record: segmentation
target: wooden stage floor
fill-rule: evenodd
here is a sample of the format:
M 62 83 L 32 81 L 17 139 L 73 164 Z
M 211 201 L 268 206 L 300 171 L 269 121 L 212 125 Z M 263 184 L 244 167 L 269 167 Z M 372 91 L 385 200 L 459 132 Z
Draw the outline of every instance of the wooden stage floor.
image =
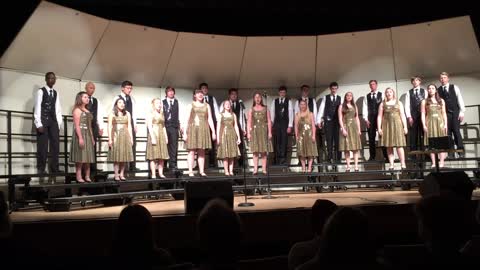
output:
M 290 209 L 301 209 L 310 208 L 317 199 L 327 199 L 332 201 L 339 205 L 348 206 L 381 205 L 412 204 L 418 201 L 420 197 L 418 190 L 414 189 L 407 191 L 392 191 L 380 189 L 354 189 L 356 190 L 338 191 L 332 193 L 298 192 L 293 191 L 285 192 L 276 191 L 271 194 L 276 199 L 265 199 L 261 196 L 257 195 L 248 197 L 248 202 L 252 202 L 256 205 L 252 207 L 237 207 L 239 203 L 244 201 L 244 195 L 235 195 L 234 200 L 235 210 L 239 212 L 258 211 L 270 211 Z M 11 218 L 14 223 L 46 222 L 72 220 L 70 221 L 109 219 L 117 219 L 124 206 L 113 206 L 107 207 L 100 205 L 89 205 L 82 207 L 79 205 L 73 205 L 71 211 L 67 212 L 48 212 L 41 209 L 36 209 L 22 210 L 11 213 Z M 137 200 L 133 203 L 139 203 L 143 205 L 151 212 L 153 216 L 161 216 L 184 215 L 184 201 L 168 198 L 164 200 L 146 201 Z M 473 199 L 477 200 L 480 199 L 480 190 L 474 190 Z

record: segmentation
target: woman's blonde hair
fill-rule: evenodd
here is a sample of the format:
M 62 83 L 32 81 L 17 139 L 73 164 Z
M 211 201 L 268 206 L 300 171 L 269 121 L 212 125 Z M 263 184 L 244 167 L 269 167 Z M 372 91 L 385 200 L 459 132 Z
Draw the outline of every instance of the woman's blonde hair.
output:
M 156 110 L 154 104 L 156 100 L 159 100 L 161 103 L 161 99 L 157 97 L 155 99 L 154 97 L 151 101 L 151 113 L 153 114 Z M 164 110 L 163 109 L 163 104 L 161 104 L 162 106 L 160 106 L 160 112 Z
M 88 95 L 85 91 L 81 91 L 76 94 L 74 108 L 73 106 L 72 112 L 73 114 L 73 111 L 77 108 L 81 109 L 83 105 L 83 103 L 82 99 L 83 95 Z
M 387 100 L 387 96 L 386 94 L 387 90 L 391 90 L 393 94 L 393 98 L 391 99 L 396 99 L 396 91 L 391 87 L 387 87 L 385 90 L 385 96 L 384 98 L 386 102 Z

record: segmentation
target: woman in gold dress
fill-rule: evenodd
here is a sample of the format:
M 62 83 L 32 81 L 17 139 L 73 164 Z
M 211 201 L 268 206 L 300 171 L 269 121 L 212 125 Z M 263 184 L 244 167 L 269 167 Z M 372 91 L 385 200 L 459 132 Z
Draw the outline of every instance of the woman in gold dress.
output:
M 385 100 L 380 104 L 379 108 L 377 122 L 378 120 L 378 132 L 381 137 L 380 141 L 380 145 L 387 148 L 387 152 L 390 165 L 389 169 L 394 170 L 394 155 L 393 148 L 397 148 L 397 153 L 400 160 L 402 169 L 406 169 L 404 148 L 406 145 L 406 140 L 405 136 L 408 132 L 408 131 L 404 109 L 402 102 L 397 99 L 393 88 L 388 87 L 385 91 Z
M 188 152 L 188 165 L 189 169 L 188 173 L 190 177 L 194 177 L 193 166 L 195 159 L 195 152 L 197 152 L 198 158 L 198 165 L 200 176 L 205 177 L 207 176 L 204 171 L 205 159 L 205 149 L 209 149 L 212 148 L 211 141 L 216 141 L 216 136 L 212 117 L 212 113 L 208 104 L 204 102 L 204 94 L 202 90 L 198 89 L 194 91 L 194 100 L 192 104 L 188 106 L 186 111 L 188 116 L 186 123 L 187 123 L 185 131 L 184 138 Z
M 428 146 L 429 138 L 447 136 L 447 118 L 444 100 L 440 97 L 437 91 L 437 87 L 433 84 L 429 84 L 427 88 L 428 96 L 421 104 L 421 117 L 425 136 L 424 134 L 425 145 Z M 448 153 L 443 152 L 439 154 L 439 167 L 444 167 L 444 161 Z M 432 168 L 435 167 L 435 158 L 433 152 L 431 155 L 432 164 Z
M 353 94 L 352 92 L 347 92 L 344 97 L 344 101 L 342 105 L 338 108 L 338 116 L 340 128 L 339 141 L 339 150 L 344 152 L 345 157 L 347 165 L 346 168 L 346 172 L 350 172 L 350 151 L 354 152 L 353 153 L 354 159 L 354 169 L 357 173 L 358 169 L 359 150 L 363 149 L 362 148 L 361 141 L 360 137 L 361 135 L 360 123 L 358 115 L 358 109 L 355 104 Z
M 316 144 L 316 132 L 315 123 L 313 113 L 309 111 L 306 101 L 302 99 L 299 103 L 299 107 L 300 111 L 296 113 L 295 118 L 295 135 L 297 143 L 297 155 L 300 159 L 302 167 L 302 172 L 312 172 L 313 159 L 318 156 L 318 152 Z M 308 171 L 306 168 L 306 159 L 308 159 Z
M 108 118 L 108 138 L 109 152 L 108 161 L 114 162 L 114 177 L 115 181 L 126 180 L 124 176 L 124 172 L 126 164 L 133 161 L 133 149 L 132 151 L 133 141 L 131 123 L 131 116 L 129 112 L 125 110 L 125 103 L 123 99 L 119 98 L 115 103 L 113 109 Z
M 150 161 L 151 178 L 155 178 L 156 174 L 156 169 L 157 165 L 158 167 L 159 178 L 165 178 L 163 172 L 164 164 L 164 160 L 168 160 L 169 158 L 167 146 L 168 142 L 168 138 L 166 133 L 164 113 L 163 108 L 162 101 L 158 98 L 154 98 L 151 103 L 152 107 L 151 113 L 147 114 L 146 120 L 148 131 L 147 145 L 146 152 L 146 159 Z
M 217 124 L 217 158 L 223 160 L 225 175 L 229 176 L 233 175 L 233 167 L 234 161 L 240 154 L 238 145 L 240 144 L 240 136 L 237 121 L 236 115 L 232 111 L 231 104 L 229 100 L 223 101 L 223 109 Z
M 247 137 L 250 143 L 250 149 L 253 154 L 253 175 L 257 175 L 259 153 L 262 157 L 262 170 L 263 174 L 267 174 L 267 156 L 269 152 L 273 152 L 273 148 L 271 143 L 272 135 L 272 124 L 269 110 L 267 110 L 267 106 L 263 104 L 263 100 L 262 95 L 258 92 L 256 92 L 253 97 L 253 108 L 249 111 L 247 124 L 248 128 L 247 133 Z
M 78 183 L 91 182 L 90 175 L 90 164 L 95 162 L 94 150 L 95 142 L 93 135 L 91 122 L 93 118 L 92 114 L 86 109 L 86 106 L 89 102 L 89 97 L 86 92 L 79 92 L 76 96 L 74 108 L 72 112 L 74 128 L 71 145 L 70 160 L 71 162 L 75 162 L 76 172 L 76 179 Z M 82 178 L 82 167 L 85 171 L 85 179 Z

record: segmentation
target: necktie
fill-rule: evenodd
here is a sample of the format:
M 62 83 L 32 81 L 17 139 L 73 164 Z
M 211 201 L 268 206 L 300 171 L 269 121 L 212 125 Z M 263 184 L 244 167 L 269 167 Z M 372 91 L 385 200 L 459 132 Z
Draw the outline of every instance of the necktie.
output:
M 375 91 L 372 95 L 372 99 L 376 100 L 374 99 L 376 99 L 375 95 L 376 95 Z
M 280 103 L 282 105 L 283 105 L 283 101 L 284 102 L 282 97 Z
M 236 107 L 236 102 L 232 102 L 233 104 L 233 108 L 235 111 Z
M 335 95 L 332 95 L 332 102 L 335 102 Z
M 50 98 L 53 98 L 53 90 L 51 88 L 50 93 Z
M 415 89 L 415 97 L 418 98 L 418 89 Z
M 172 115 L 171 111 L 173 106 L 173 100 L 170 100 L 170 105 L 168 111 L 168 119 L 166 120 L 170 120 L 171 118 L 171 113 Z
M 205 100 L 208 104 L 208 101 L 209 103 L 208 96 L 205 96 Z

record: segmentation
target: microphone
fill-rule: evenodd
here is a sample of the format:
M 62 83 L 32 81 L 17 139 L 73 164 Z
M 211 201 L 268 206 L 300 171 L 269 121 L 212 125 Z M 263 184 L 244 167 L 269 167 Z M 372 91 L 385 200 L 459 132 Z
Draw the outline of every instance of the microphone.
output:
M 245 110 L 245 106 L 244 105 L 243 100 L 240 99 L 239 102 L 240 105 L 243 110 Z

